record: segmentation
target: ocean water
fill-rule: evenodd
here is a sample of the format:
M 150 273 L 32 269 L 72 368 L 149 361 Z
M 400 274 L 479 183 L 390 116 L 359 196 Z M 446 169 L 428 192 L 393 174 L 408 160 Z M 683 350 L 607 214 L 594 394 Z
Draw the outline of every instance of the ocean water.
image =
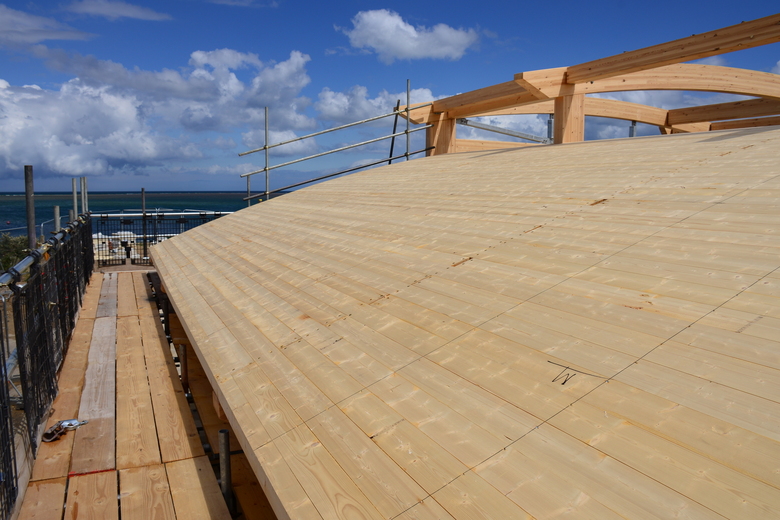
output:
M 241 199 L 246 196 L 246 192 L 146 192 L 146 211 L 179 212 L 189 210 L 233 212 L 247 207 L 247 203 Z M 54 229 L 53 216 L 53 207 L 59 204 L 62 225 L 67 223 L 69 210 L 73 209 L 72 193 L 36 193 L 35 198 L 35 212 L 38 234 L 47 236 Z M 93 215 L 104 213 L 140 212 L 142 205 L 140 192 L 131 193 L 123 192 L 89 192 L 89 208 Z M 9 233 L 16 236 L 26 235 L 26 206 L 24 193 L 0 193 L 0 233 Z M 40 232 L 43 224 L 43 233 Z M 79 194 L 79 207 L 81 202 Z

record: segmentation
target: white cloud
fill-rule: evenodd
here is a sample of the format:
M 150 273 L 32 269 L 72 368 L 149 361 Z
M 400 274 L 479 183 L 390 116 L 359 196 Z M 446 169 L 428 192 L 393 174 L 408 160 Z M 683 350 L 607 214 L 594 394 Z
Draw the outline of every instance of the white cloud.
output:
M 728 62 L 724 57 L 720 55 L 715 55 L 717 56 L 713 56 L 694 61 L 692 63 L 704 65 L 726 66 Z
M 770 72 L 776 74 L 780 74 L 780 59 L 776 64 L 771 70 Z
M 356 85 L 346 92 L 334 92 L 326 87 L 319 93 L 318 100 L 314 105 L 319 114 L 320 119 L 341 123 L 347 123 L 364 119 L 391 112 L 400 98 L 402 106 L 406 104 L 406 93 L 390 93 L 384 90 L 376 97 L 371 100 L 368 96 L 368 92 L 365 86 Z M 433 101 L 434 97 L 430 89 L 413 89 L 410 93 L 411 104 Z
M 166 14 L 157 12 L 151 9 L 131 4 L 117 0 L 79 0 L 64 8 L 71 12 L 104 17 L 113 20 L 121 18 L 129 18 L 152 21 L 170 20 L 171 16 Z
M 263 128 L 263 107 L 269 105 L 270 124 L 275 140 L 285 139 L 296 130 L 314 128 L 316 121 L 303 112 L 311 103 L 299 93 L 310 81 L 305 67 L 310 57 L 295 51 L 285 61 L 263 63 L 258 56 L 229 49 L 192 52 L 188 66 L 158 71 L 128 69 L 118 63 L 47 48 L 38 44 L 33 52 L 46 60 L 48 65 L 75 77 L 53 91 L 35 86 L 17 87 L 0 78 L 0 177 L 19 174 L 24 164 L 35 164 L 47 175 L 99 175 L 122 171 L 142 172 L 170 160 L 186 163 L 203 159 L 205 154 L 233 154 L 239 133 L 246 142 L 256 140 L 257 130 Z M 297 148 L 309 152 L 316 143 L 283 148 L 282 153 L 295 153 Z M 249 77 L 242 81 L 235 73 L 242 68 Z
M 351 46 L 361 49 L 369 49 L 377 53 L 382 62 L 389 64 L 398 59 L 418 59 L 425 58 L 457 60 L 461 58 L 467 49 L 478 41 L 478 33 L 473 29 L 456 29 L 444 24 L 438 24 L 430 28 L 422 26 L 415 27 L 404 21 L 398 13 L 385 9 L 359 12 L 352 20 L 353 29 L 337 28 L 349 37 Z
M 48 40 L 84 40 L 90 38 L 89 34 L 77 30 L 50 18 L 33 15 L 12 9 L 0 4 L 0 45 L 26 45 L 33 44 Z
M 4 115 L 0 130 L 0 169 L 7 171 L 20 171 L 25 163 L 39 165 L 45 172 L 69 175 L 96 175 L 156 163 L 169 159 L 192 159 L 200 157 L 200 153 L 192 144 L 165 136 L 153 131 L 144 121 L 139 100 L 132 96 L 112 94 L 108 88 L 92 88 L 73 80 L 63 85 L 59 92 L 27 87 L 12 87 L 6 82 L 0 83 L 0 113 Z
M 297 141 L 271 149 L 274 156 L 311 155 L 318 152 L 318 147 L 315 138 L 310 138 L 305 140 Z M 265 142 L 264 130 L 260 129 L 255 129 L 242 134 L 242 143 L 249 149 L 255 149 L 264 146 Z M 296 133 L 290 130 L 280 131 L 269 131 L 269 143 L 273 144 L 292 140 L 299 137 Z

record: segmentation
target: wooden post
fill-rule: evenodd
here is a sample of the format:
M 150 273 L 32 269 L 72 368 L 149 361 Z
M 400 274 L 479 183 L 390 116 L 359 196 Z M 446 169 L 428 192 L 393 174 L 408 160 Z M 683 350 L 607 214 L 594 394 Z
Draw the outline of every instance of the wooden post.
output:
M 456 126 L 454 118 L 447 118 L 447 113 L 433 114 L 430 122 L 433 126 L 426 130 L 426 147 L 434 146 L 436 148 L 425 153 L 427 156 L 451 153 L 455 151 Z M 439 120 L 435 120 L 436 116 Z
M 576 94 L 555 98 L 554 109 L 554 144 L 568 143 L 573 142 L 580 142 L 584 140 L 584 94 Z

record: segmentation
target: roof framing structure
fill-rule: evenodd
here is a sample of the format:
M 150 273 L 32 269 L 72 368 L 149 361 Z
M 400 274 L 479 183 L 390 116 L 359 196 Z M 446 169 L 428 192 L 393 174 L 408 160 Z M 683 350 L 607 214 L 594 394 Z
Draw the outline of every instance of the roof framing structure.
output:
M 486 149 L 498 146 L 496 141 L 483 141 L 479 144 L 458 142 L 453 120 L 466 117 L 547 113 L 555 115 L 555 144 L 584 140 L 584 123 L 586 115 L 627 120 L 658 126 L 661 133 L 681 133 L 768 125 L 764 118 L 780 115 L 780 75 L 757 71 L 685 62 L 773 43 L 780 42 L 780 13 L 767 17 L 578 65 L 517 73 L 513 80 L 438 100 L 428 107 L 410 107 L 409 117 L 412 122 L 434 125 L 428 131 L 428 145 L 437 147 L 428 154 L 435 155 L 465 150 Z M 750 96 L 749 100 L 669 110 L 614 100 L 586 97 L 593 94 L 649 90 L 671 90 L 722 93 Z

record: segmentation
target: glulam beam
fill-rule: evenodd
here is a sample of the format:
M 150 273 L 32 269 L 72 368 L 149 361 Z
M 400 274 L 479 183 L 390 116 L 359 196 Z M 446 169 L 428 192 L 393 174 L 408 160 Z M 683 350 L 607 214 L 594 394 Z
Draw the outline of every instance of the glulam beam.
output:
M 586 116 L 600 117 L 630 121 L 660 126 L 666 124 L 668 110 L 640 104 L 617 100 L 592 97 L 585 97 L 584 111 Z M 524 115 L 533 114 L 554 114 L 554 100 L 550 99 L 523 105 L 477 114 L 473 117 L 492 116 Z
M 636 72 L 594 81 L 572 85 L 565 82 L 565 73 L 560 69 L 551 69 L 515 74 L 515 81 L 525 89 L 528 85 L 533 84 L 535 95 L 553 98 L 567 95 L 646 90 L 679 90 L 713 92 L 737 94 L 780 100 L 780 82 L 777 74 L 720 66 L 696 64 L 675 64 L 644 71 Z
M 780 101 L 776 100 L 758 98 L 731 102 L 674 109 L 669 111 L 668 120 L 669 125 L 710 121 L 717 121 L 767 116 L 780 114 Z
M 780 125 L 780 116 L 775 116 L 773 117 L 767 117 L 744 119 L 729 121 L 715 122 L 711 124 L 711 131 L 720 130 L 745 128 Z
M 737 51 L 780 41 L 780 13 L 770 16 L 712 31 L 600 59 L 569 67 L 567 71 L 567 83 L 576 84 L 599 80 L 626 74 Z

